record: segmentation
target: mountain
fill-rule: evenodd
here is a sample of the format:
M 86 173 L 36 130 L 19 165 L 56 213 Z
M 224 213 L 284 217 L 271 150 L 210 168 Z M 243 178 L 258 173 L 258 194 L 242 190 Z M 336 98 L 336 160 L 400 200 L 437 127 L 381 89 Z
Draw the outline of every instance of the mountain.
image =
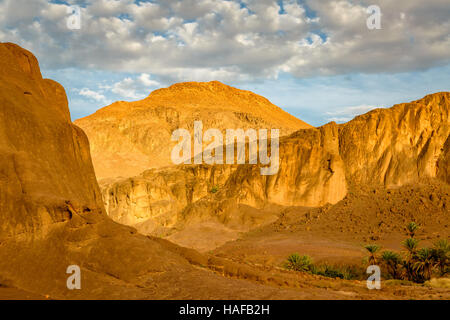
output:
M 172 165 L 171 151 L 177 142 L 171 142 L 171 136 L 174 131 L 180 128 L 186 129 L 193 133 L 194 121 L 202 120 L 205 131 L 212 128 L 218 129 L 223 132 L 227 129 L 280 129 L 280 135 L 286 135 L 303 128 L 310 128 L 311 126 L 285 112 L 263 97 L 248 91 L 240 90 L 214 81 L 206 83 L 191 82 L 175 84 L 167 88 L 156 90 L 143 100 L 134 102 L 117 102 L 100 110 L 85 118 L 74 121 L 77 125 L 83 129 L 89 137 L 94 165 L 98 179 L 135 176 L 148 169 L 166 167 Z
M 279 266 L 261 266 L 227 256 L 225 248 L 223 255 L 205 254 L 176 245 L 166 240 L 138 234 L 136 229 L 115 223 L 106 216 L 91 161 L 88 141 L 83 131 L 71 122 L 64 89 L 55 82 L 42 78 L 37 60 L 30 52 L 10 43 L 0 43 L 0 148 L 2 152 L 0 165 L 0 298 L 97 299 L 246 299 L 388 299 L 433 297 L 448 298 L 448 291 L 418 286 L 409 287 L 405 290 L 395 285 L 369 292 L 364 281 L 348 281 L 337 279 L 328 279 L 306 273 L 280 270 Z M 414 208 L 422 203 L 421 210 L 428 209 L 430 202 L 446 210 L 448 194 L 435 191 L 431 200 L 414 199 L 410 206 Z M 68 266 L 79 265 L 81 272 L 81 290 L 67 289 Z M 205 173 L 197 170 L 203 166 L 187 168 L 179 176 L 202 173 L 202 179 L 196 179 L 201 184 Z M 244 167 L 234 166 L 229 173 L 224 172 L 224 179 L 229 175 L 245 176 Z M 449 160 L 447 155 L 439 158 L 440 163 Z M 265 210 L 255 210 L 255 217 Z M 216 193 L 219 197 L 224 188 Z M 385 198 L 381 193 L 378 198 Z M 235 192 L 238 188 L 229 190 Z
M 113 222 L 106 215 L 92 165 L 87 137 L 81 129 L 71 123 L 65 90 L 56 82 L 42 78 L 37 60 L 30 52 L 10 43 L 0 43 L 0 147 L 2 156 L 0 160 L 0 298 L 9 286 L 18 295 L 58 299 L 229 299 L 274 298 L 278 297 L 291 298 L 303 296 L 303 292 L 284 290 L 262 283 L 240 280 L 246 277 L 258 277 L 258 271 L 219 259 L 201 255 L 195 251 L 182 248 L 163 240 L 137 234 L 136 230 Z M 81 268 L 81 290 L 69 290 L 65 284 L 69 276 L 66 271 L 72 264 Z M 213 270 L 220 270 L 238 279 L 228 279 Z
M 302 129 L 280 140 L 280 168 L 278 174 L 271 176 L 261 176 L 258 165 L 186 165 L 149 170 L 136 177 L 102 182 L 101 187 L 107 211 L 110 217 L 119 222 L 136 226 L 142 233 L 162 235 L 180 244 L 191 246 L 193 234 L 199 238 L 203 232 L 203 241 L 196 241 L 195 248 L 208 249 L 230 239 L 235 239 L 240 232 L 247 231 L 275 220 L 282 208 L 294 206 L 316 207 L 337 203 L 346 197 L 348 190 L 357 186 L 368 186 L 394 188 L 419 182 L 425 179 L 439 179 L 449 184 L 449 123 L 450 93 L 443 92 L 427 96 L 417 101 L 397 105 L 391 108 L 374 110 L 342 125 L 331 123 L 319 128 Z

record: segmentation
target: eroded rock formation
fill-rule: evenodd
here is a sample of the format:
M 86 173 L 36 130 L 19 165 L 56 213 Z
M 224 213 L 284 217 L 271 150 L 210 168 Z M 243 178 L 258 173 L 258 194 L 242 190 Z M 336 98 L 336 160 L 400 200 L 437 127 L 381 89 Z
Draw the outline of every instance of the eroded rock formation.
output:
M 0 166 L 0 239 L 44 229 L 48 225 L 66 221 L 76 212 L 89 212 L 98 216 L 104 213 L 101 196 L 91 162 L 87 137 L 81 129 L 71 124 L 67 101 L 64 88 L 54 81 L 42 78 L 37 60 L 32 54 L 13 44 L 6 43 L 0 46 L 0 147 L 1 151 Z
M 166 241 L 137 234 L 135 229 L 117 224 L 106 216 L 90 157 L 88 141 L 83 131 L 71 123 L 64 89 L 57 83 L 42 78 L 36 58 L 29 52 L 13 44 L 0 43 L 0 186 L 0 286 L 7 285 L 54 299 L 74 298 L 79 299 L 241 299 L 280 297 L 290 298 L 299 297 L 300 292 L 283 291 L 277 288 L 241 280 L 227 279 L 210 271 L 201 270 L 193 265 L 225 270 L 231 275 L 243 274 L 238 265 L 225 266 L 224 262 L 201 255 L 194 251 L 181 248 Z M 81 290 L 69 290 L 66 284 L 69 276 L 66 271 L 71 264 L 81 267 Z
M 280 140 L 280 171 L 274 176 L 261 176 L 258 166 L 247 165 L 235 166 L 220 165 L 210 166 L 181 166 L 148 171 L 137 177 L 115 181 L 103 181 L 102 190 L 108 214 L 115 220 L 138 227 L 141 232 L 148 233 L 166 234 L 172 228 L 172 232 L 181 231 L 189 221 L 203 221 L 212 220 L 228 225 L 233 222 L 234 228 L 242 227 L 246 230 L 273 219 L 273 215 L 253 212 L 250 208 L 261 210 L 270 206 L 301 206 L 318 207 L 328 203 L 335 204 L 346 196 L 348 187 L 353 184 L 396 187 L 428 178 L 437 178 L 448 182 L 449 176 L 448 154 L 450 93 L 436 93 L 414 102 L 397 105 L 389 109 L 377 109 L 342 125 L 331 123 L 319 128 L 302 129 Z
M 144 100 L 133 102 L 117 102 L 100 110 L 85 118 L 75 121 L 87 134 L 90 141 L 93 160 L 98 179 L 121 177 L 125 178 L 137 175 L 148 169 L 166 167 L 172 165 L 171 152 L 176 143 L 171 141 L 172 132 L 180 128 L 193 132 L 194 121 L 201 120 L 205 130 L 212 128 L 221 130 L 232 129 L 280 129 L 280 135 L 286 135 L 302 128 L 310 128 L 311 126 L 285 112 L 263 97 L 250 92 L 230 87 L 219 82 L 215 81 L 207 83 L 192 82 L 176 84 L 168 88 L 160 89 L 153 92 Z

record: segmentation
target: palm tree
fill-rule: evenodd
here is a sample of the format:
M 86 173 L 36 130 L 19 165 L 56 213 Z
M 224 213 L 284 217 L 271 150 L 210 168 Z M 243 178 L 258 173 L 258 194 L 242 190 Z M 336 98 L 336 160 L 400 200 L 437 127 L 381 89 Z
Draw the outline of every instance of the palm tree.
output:
M 434 247 L 432 248 L 432 252 L 434 263 L 435 266 L 439 268 L 441 276 L 445 275 L 448 271 L 449 262 L 450 258 L 450 245 L 448 241 L 444 239 L 442 239 L 434 243 Z
M 369 259 L 369 264 L 372 265 L 376 265 L 377 263 L 376 252 L 378 252 L 380 248 L 379 246 L 374 244 L 369 244 L 371 245 L 366 245 L 365 248 L 370 254 Z
M 408 224 L 407 227 L 406 227 L 409 234 L 411 238 L 414 238 L 416 232 L 419 228 L 419 224 L 418 226 L 415 222 L 412 222 Z
M 433 253 L 432 249 L 428 248 L 422 248 L 417 252 L 416 261 L 413 266 L 413 270 L 415 271 L 416 279 L 417 281 L 422 282 L 431 279 L 431 276 L 433 264 Z
M 385 263 L 387 266 L 390 273 L 394 279 L 398 279 L 399 276 L 398 267 L 401 263 L 402 262 L 400 254 L 390 251 L 384 251 L 382 254 L 382 259 Z
M 407 238 L 403 243 L 403 245 L 407 252 L 406 260 L 402 263 L 406 271 L 409 280 L 413 281 L 416 277 L 415 274 L 414 265 L 416 257 L 419 240 L 412 238 Z
M 404 248 L 407 250 L 411 257 L 415 255 L 416 254 L 419 242 L 419 240 L 412 238 L 407 238 L 403 243 Z

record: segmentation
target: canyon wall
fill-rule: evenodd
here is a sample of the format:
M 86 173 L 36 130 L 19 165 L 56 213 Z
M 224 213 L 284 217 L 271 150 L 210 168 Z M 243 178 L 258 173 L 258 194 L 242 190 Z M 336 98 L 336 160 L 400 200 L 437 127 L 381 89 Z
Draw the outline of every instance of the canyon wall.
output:
M 397 105 L 389 109 L 378 109 L 357 117 L 348 123 L 340 125 L 331 123 L 319 128 L 302 129 L 280 140 L 280 171 L 274 176 L 262 176 L 258 165 L 225 165 L 177 166 L 156 170 L 150 170 L 133 178 L 104 181 L 101 186 L 107 211 L 114 220 L 136 226 L 141 232 L 148 233 L 156 232 L 160 227 L 182 229 L 182 224 L 191 219 L 214 219 L 225 223 L 241 211 L 240 219 L 245 221 L 245 210 L 239 210 L 238 206 L 247 206 L 261 210 L 269 205 L 318 207 L 328 203 L 335 204 L 345 197 L 350 186 L 369 185 L 396 187 L 428 178 L 438 178 L 448 182 L 449 170 L 448 162 L 450 93 L 436 93 L 414 102 Z

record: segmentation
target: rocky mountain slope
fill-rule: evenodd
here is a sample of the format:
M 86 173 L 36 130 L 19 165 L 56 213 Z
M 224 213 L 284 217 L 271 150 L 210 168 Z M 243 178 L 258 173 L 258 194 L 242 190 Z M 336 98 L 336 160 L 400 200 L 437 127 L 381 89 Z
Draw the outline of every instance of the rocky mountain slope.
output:
M 172 132 L 180 128 L 193 132 L 194 121 L 201 120 L 205 131 L 212 128 L 218 129 L 225 133 L 225 129 L 257 129 L 261 128 L 270 129 L 280 129 L 280 134 L 285 135 L 302 128 L 307 128 L 311 126 L 285 112 L 266 99 L 251 92 L 237 89 L 216 81 L 207 83 L 188 82 L 176 84 L 168 88 L 160 89 L 153 92 L 144 100 L 133 102 L 117 102 L 98 111 L 92 115 L 74 122 L 86 132 L 89 138 L 94 165 L 98 179 L 120 177 L 130 177 L 152 168 L 158 168 L 173 165 L 171 158 L 171 151 L 177 143 L 171 141 Z
M 36 58 L 29 52 L 13 44 L 0 42 L 0 146 L 2 156 L 0 162 L 0 297 L 8 296 L 5 286 L 16 288 L 14 293 L 57 299 L 96 299 L 183 299 L 277 298 L 300 298 L 305 293 L 292 289 L 281 290 L 269 284 L 244 281 L 245 276 L 256 280 L 258 272 L 223 260 L 201 255 L 192 250 L 184 249 L 163 240 L 137 235 L 136 230 L 113 222 L 106 216 L 91 161 L 88 141 L 83 131 L 71 123 L 64 89 L 57 83 L 42 78 Z M 81 290 L 69 290 L 66 285 L 68 275 L 65 270 L 71 265 L 78 265 L 81 269 Z M 237 279 L 227 279 L 213 269 L 230 276 L 241 274 Z M 319 289 L 312 289 L 310 294 L 315 295 Z
M 241 235 L 237 241 L 231 241 L 214 250 L 214 254 L 238 261 L 246 261 L 256 264 L 279 266 L 293 252 L 309 255 L 317 263 L 323 262 L 333 265 L 352 265 L 359 268 L 367 253 L 362 244 L 375 243 L 382 247 L 381 251 L 388 250 L 399 252 L 404 250 L 402 243 L 408 236 L 406 225 L 414 220 L 420 227 L 416 235 L 420 246 L 431 246 L 438 240 L 449 239 L 450 235 L 449 213 L 450 199 L 450 185 L 435 179 L 429 179 L 421 182 L 390 189 L 382 187 L 352 186 L 345 198 L 336 204 L 317 208 L 293 207 L 286 208 L 282 211 L 279 220 Z
M 209 234 L 207 241 L 213 243 L 217 234 L 228 234 L 222 241 L 235 238 L 238 232 L 247 231 L 259 225 L 272 221 L 281 207 L 298 206 L 317 207 L 338 202 L 344 198 L 352 185 L 371 185 L 391 188 L 401 186 L 428 178 L 438 178 L 448 183 L 449 170 L 448 159 L 450 124 L 449 126 L 450 92 L 431 94 L 417 101 L 397 105 L 389 109 L 374 110 L 343 125 L 331 123 L 321 127 L 300 130 L 280 140 L 280 170 L 275 176 L 261 176 L 258 166 L 252 165 L 229 166 L 225 165 L 187 165 L 147 171 L 136 177 L 114 181 L 104 181 L 101 186 L 108 213 L 114 220 L 137 227 L 141 232 L 168 236 L 172 240 L 182 244 L 192 233 L 181 236 L 188 225 L 198 231 L 199 224 L 207 221 L 209 225 L 203 232 Z

